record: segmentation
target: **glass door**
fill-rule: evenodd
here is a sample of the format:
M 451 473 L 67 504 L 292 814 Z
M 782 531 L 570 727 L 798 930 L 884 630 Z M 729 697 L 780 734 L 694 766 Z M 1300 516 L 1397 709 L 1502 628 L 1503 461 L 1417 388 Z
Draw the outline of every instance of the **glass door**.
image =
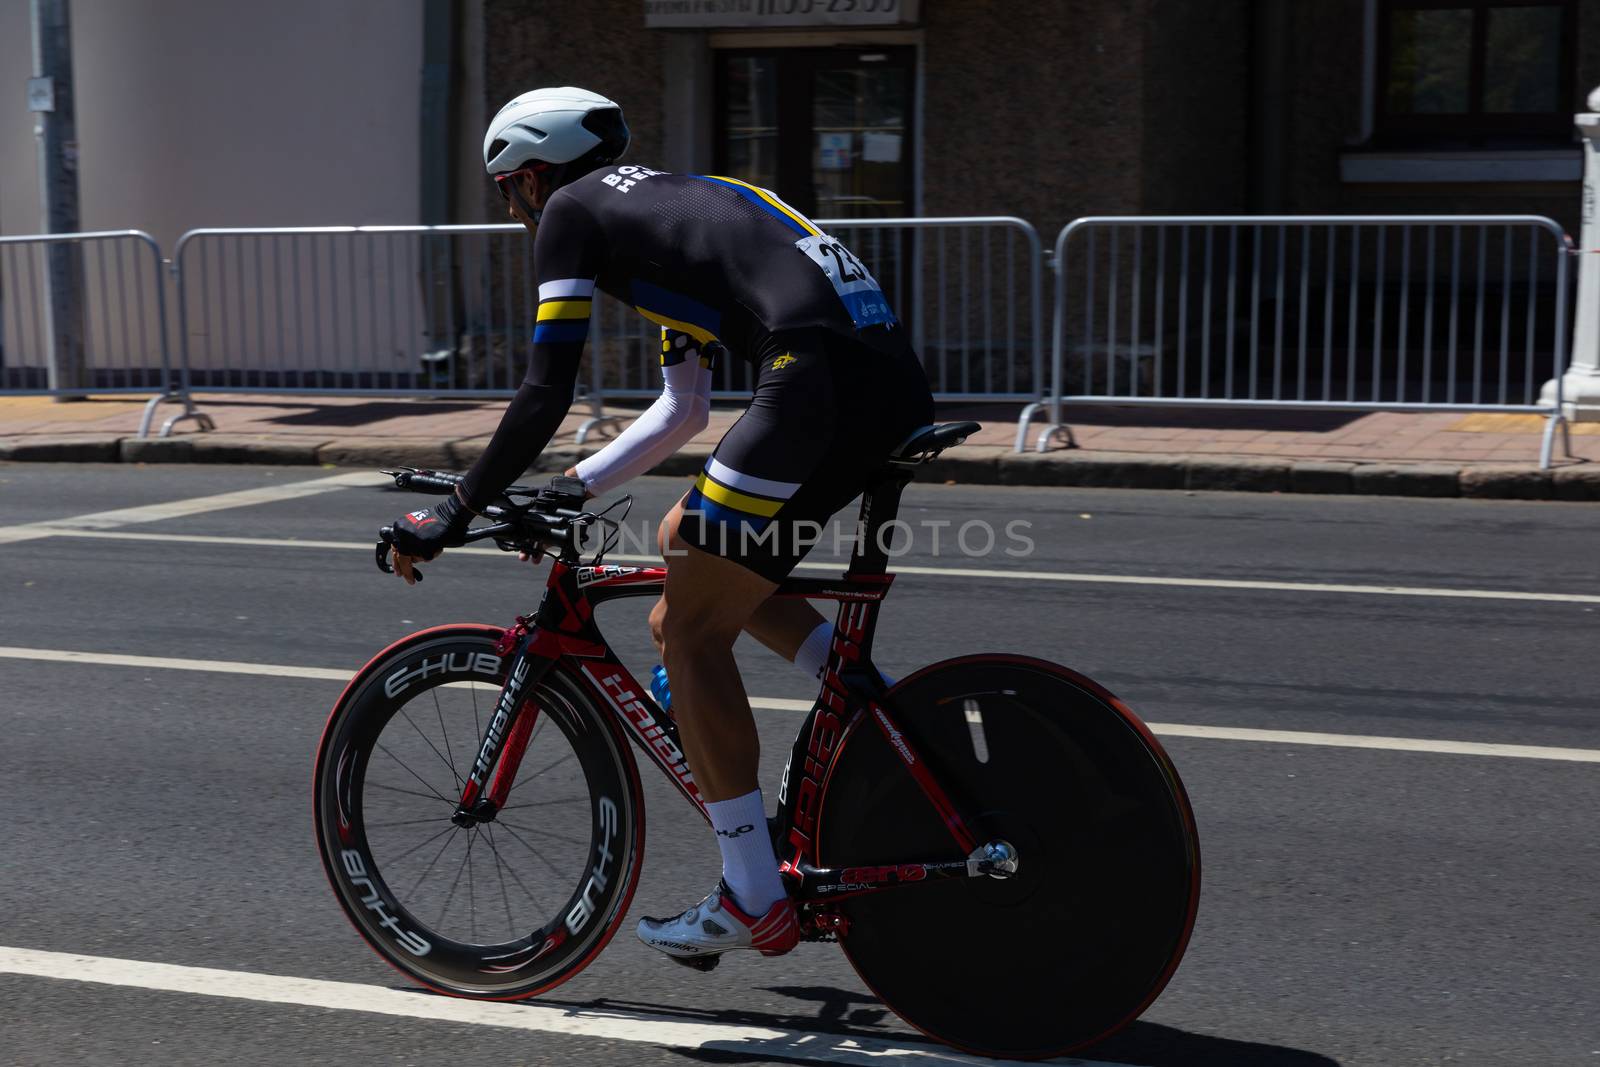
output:
M 817 218 L 888 217 L 912 213 L 912 105 L 914 50 L 910 48 L 834 49 L 719 51 L 717 85 L 716 165 L 718 172 L 770 188 L 800 211 Z

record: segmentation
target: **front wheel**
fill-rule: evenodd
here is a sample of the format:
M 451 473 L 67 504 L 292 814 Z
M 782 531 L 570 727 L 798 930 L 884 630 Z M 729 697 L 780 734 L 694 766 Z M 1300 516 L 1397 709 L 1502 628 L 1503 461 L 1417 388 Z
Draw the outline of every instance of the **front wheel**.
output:
M 382 653 L 355 678 L 335 706 L 322 738 L 314 778 L 314 815 L 321 858 L 337 899 L 361 936 L 393 966 L 436 991 L 485 999 L 515 999 L 545 991 L 581 970 L 606 944 L 623 918 L 637 881 L 643 848 L 643 810 L 636 766 L 615 725 L 558 665 L 533 687 L 520 715 L 538 716 L 505 804 L 490 820 L 458 825 L 452 820 L 510 663 L 494 651 L 499 630 L 487 627 L 450 627 L 416 634 Z
M 838 906 L 849 922 L 840 942 L 860 977 L 901 1017 L 930 1036 L 983 1055 L 1033 1058 L 1064 1054 L 1101 1040 L 1136 1018 L 1158 995 L 1178 965 L 1193 927 L 1200 887 L 1200 854 L 1193 816 L 1179 777 L 1159 743 L 1127 708 L 1097 684 L 1058 665 L 1017 656 L 979 655 L 934 664 L 891 688 L 884 702 L 947 792 L 975 819 L 979 844 L 1000 838 L 1014 847 L 1019 863 L 1014 876 L 933 881 L 845 899 Z M 836 868 L 956 857 L 951 835 L 880 732 L 864 719 L 844 740 L 819 811 L 818 862 Z

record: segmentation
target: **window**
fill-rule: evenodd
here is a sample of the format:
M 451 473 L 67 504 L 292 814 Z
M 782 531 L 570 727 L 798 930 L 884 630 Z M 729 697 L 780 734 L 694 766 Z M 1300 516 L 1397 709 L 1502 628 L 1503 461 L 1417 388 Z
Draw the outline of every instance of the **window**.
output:
M 886 217 L 910 214 L 913 172 L 911 143 L 915 50 L 908 47 L 874 47 L 865 50 L 828 47 L 718 51 L 715 167 L 722 173 L 772 189 L 795 208 L 816 218 Z
M 1409 146 L 1484 147 L 1563 143 L 1570 139 L 1577 6 L 1574 0 L 1380 0 L 1378 35 L 1377 135 L 1382 142 Z

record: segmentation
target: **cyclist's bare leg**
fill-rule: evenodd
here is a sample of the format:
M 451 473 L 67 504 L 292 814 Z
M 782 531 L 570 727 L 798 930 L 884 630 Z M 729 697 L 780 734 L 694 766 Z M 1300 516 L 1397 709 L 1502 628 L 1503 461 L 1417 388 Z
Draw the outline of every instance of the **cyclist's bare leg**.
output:
M 803 642 L 826 618 L 806 600 L 773 597 L 769 599 L 756 610 L 744 627 L 745 631 L 770 650 L 792 663 Z
M 791 662 L 804 641 L 826 618 L 805 600 L 770 598 L 756 609 L 744 626 L 744 630 L 767 648 Z M 684 499 L 680 499 L 663 519 L 658 529 L 658 548 L 669 567 L 685 550 L 681 545 L 668 555 L 668 531 L 675 529 L 682 516 Z M 664 595 L 654 606 L 650 614 L 650 629 L 658 654 L 662 654 L 666 603 Z
M 757 789 L 759 743 L 752 712 L 731 651 L 734 641 L 751 617 L 776 588 L 775 584 L 728 560 L 691 548 L 670 564 L 661 605 L 662 655 L 673 689 L 673 704 L 685 753 L 704 800 L 714 802 L 741 796 Z

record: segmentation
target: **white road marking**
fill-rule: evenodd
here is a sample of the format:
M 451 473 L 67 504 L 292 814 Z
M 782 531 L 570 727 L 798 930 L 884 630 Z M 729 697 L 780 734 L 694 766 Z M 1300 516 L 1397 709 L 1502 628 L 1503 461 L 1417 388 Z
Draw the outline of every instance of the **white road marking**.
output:
M 972 1056 L 939 1047 L 905 1041 L 839 1035 L 748 1025 L 695 1021 L 679 1017 L 613 1009 L 595 1010 L 549 1007 L 532 1002 L 500 1003 L 468 1000 L 370 985 L 6 947 L 0 947 L 0 973 L 267 1003 L 513 1029 L 555 1035 L 633 1043 L 680 1049 L 698 1049 L 756 1057 L 767 1055 L 826 1063 L 873 1066 L 906 1060 L 935 1065 L 978 1065 L 1005 1062 Z M 1069 1059 L 1052 1062 L 1088 1067 L 1128 1067 L 1087 1060 Z
M 1148 723 L 1149 728 L 1161 735 L 1236 741 L 1278 743 L 1348 748 L 1486 756 L 1588 763 L 1600 763 L 1600 750 L 1394 737 L 1269 730 L 1184 724 Z
M 15 659 L 42 662 L 72 663 L 150 669 L 166 669 L 349 682 L 355 671 L 256 663 L 107 654 L 81 651 L 36 649 L 23 647 L 0 646 L 0 659 Z
M 261 487 L 157 504 L 118 509 L 35 523 L 0 528 L 0 545 L 60 535 L 65 531 L 98 531 L 227 509 L 289 500 L 354 486 L 383 484 L 384 479 L 375 472 L 355 472 L 328 477 Z
M 1600 604 L 1600 595 L 1550 592 L 1219 579 L 1049 571 L 893 565 L 892 573 L 933 577 L 1088 584 L 1160 586 L 1255 591 L 1269 591 L 1556 603 Z M 29 537 L 68 537 L 279 548 L 304 548 L 373 551 L 373 542 L 283 539 L 103 531 L 96 529 L 70 529 L 50 524 L 39 524 L 35 527 L 14 527 L 10 530 L 35 530 Z M 801 562 L 797 569 L 841 574 L 844 562 Z M 494 548 L 467 547 L 448 550 L 452 556 L 462 554 L 504 557 L 509 555 Z M 624 554 L 607 555 L 610 562 L 657 564 L 660 557 Z M 6 540 L 7 528 L 0 528 L 0 544 Z
M 1147 724 L 1153 732 L 1165 736 L 1333 747 L 1533 759 L 1600 764 L 1600 750 L 1370 735 L 1354 735 L 1300 731 L 1286 731 L 1154 722 Z M 0 646 L 0 659 L 153 669 L 165 669 L 347 682 L 354 671 L 289 665 L 106 654 L 80 651 Z M 809 711 L 813 701 L 770 697 L 751 697 L 751 706 L 758 710 Z

